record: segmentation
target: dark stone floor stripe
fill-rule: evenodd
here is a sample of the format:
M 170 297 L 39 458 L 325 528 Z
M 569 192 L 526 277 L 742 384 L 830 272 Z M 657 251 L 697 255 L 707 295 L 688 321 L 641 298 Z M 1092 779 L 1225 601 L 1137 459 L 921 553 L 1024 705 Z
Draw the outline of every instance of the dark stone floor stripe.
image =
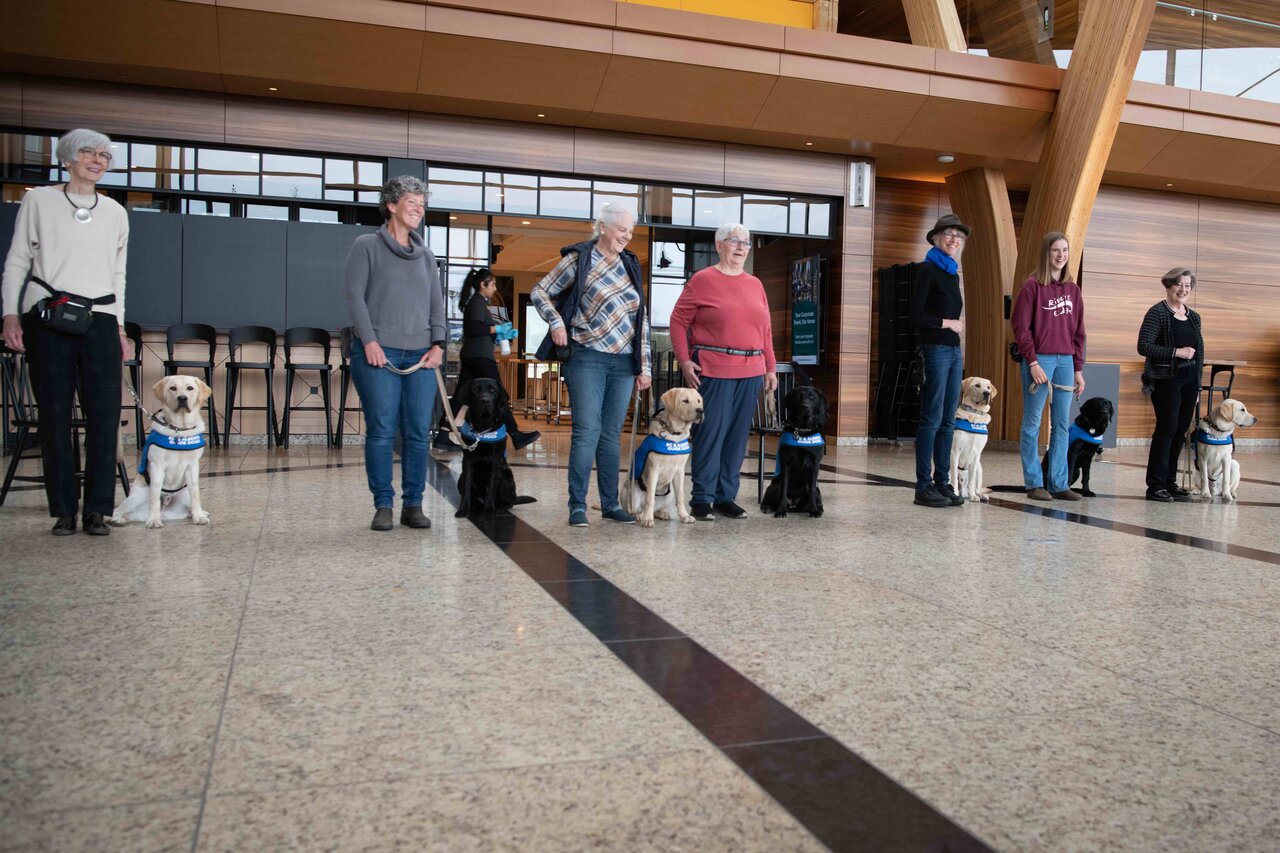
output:
M 1110 464 L 1119 466 L 1143 469 L 1147 468 L 1147 464 L 1120 461 L 1112 460 L 1108 460 L 1106 464 Z M 1240 481 L 1254 484 L 1274 486 L 1280 486 L 1280 482 L 1244 477 L 1242 476 Z
M 989 505 L 1041 516 L 1189 547 L 1258 561 L 1274 565 L 1280 565 L 1280 554 L 1273 552 L 1176 532 L 1166 531 L 1135 524 L 1090 516 L 1085 514 L 1036 504 L 1009 500 L 992 496 Z M 914 488 L 914 482 L 906 480 L 823 464 L 822 468 L 851 476 L 862 476 L 871 481 L 908 488 Z
M 506 516 L 472 522 L 628 667 L 825 845 L 835 851 L 987 851 L 987 846 L 924 801 L 861 758 L 518 517 Z M 435 459 L 428 470 L 428 482 L 455 508 L 459 500 L 454 471 Z

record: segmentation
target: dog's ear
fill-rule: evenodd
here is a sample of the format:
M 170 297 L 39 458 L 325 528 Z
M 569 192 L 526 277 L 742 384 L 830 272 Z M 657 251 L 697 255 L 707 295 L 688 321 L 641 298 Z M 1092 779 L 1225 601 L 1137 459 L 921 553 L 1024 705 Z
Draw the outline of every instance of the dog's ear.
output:
M 828 402 L 825 395 L 818 389 L 816 412 L 815 425 L 819 427 L 824 426 L 828 418 Z
M 170 377 L 166 376 L 157 381 L 152 387 L 152 393 L 154 397 L 164 403 L 164 389 Z
M 998 393 L 996 386 L 992 383 L 988 383 L 990 391 L 990 398 L 994 398 Z
M 201 406 L 206 403 L 213 392 L 211 387 L 199 378 L 195 379 L 199 393 L 197 407 Z
M 510 398 L 509 394 L 505 388 L 501 383 L 498 383 L 498 387 L 497 406 L 501 409 L 505 409 L 509 407 L 510 402 Z
M 1235 401 L 1231 399 L 1225 399 L 1215 409 L 1217 418 L 1224 422 L 1231 423 L 1234 419 L 1234 407 Z

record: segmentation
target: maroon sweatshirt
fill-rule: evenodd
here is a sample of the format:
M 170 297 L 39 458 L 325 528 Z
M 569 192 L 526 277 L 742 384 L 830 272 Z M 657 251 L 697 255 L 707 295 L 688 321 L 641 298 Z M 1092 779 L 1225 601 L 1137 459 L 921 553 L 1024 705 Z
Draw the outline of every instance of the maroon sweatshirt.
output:
M 1011 315 L 1011 322 L 1019 350 L 1026 362 L 1031 363 L 1038 360 L 1038 354 L 1073 354 L 1075 372 L 1082 371 L 1085 361 L 1084 352 L 1086 337 L 1081 290 L 1075 282 L 1051 282 L 1041 285 L 1034 276 L 1024 282 L 1015 300 Z

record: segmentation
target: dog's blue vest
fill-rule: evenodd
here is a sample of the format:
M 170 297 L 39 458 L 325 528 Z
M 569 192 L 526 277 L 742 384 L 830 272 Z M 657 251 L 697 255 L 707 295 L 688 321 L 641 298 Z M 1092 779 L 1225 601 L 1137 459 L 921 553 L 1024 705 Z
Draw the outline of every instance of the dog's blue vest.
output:
M 465 420 L 458 428 L 463 438 L 469 442 L 476 442 L 490 444 L 504 444 L 503 455 L 506 453 L 505 444 L 508 436 L 505 424 L 501 425 L 495 430 L 477 434 Z
M 649 453 L 658 453 L 662 455 L 687 455 L 691 453 L 691 444 L 688 439 L 676 440 L 671 440 L 658 435 L 650 434 L 643 441 L 637 449 L 635 453 L 631 470 L 631 479 L 641 481 L 645 464 Z
M 1073 422 L 1069 427 L 1068 438 L 1068 446 L 1073 442 L 1078 439 L 1094 445 L 1101 445 L 1104 439 L 1104 435 L 1093 435 L 1078 424 Z
M 1197 429 L 1194 435 L 1194 442 L 1201 444 L 1218 446 L 1233 445 L 1233 437 L 1229 435 L 1222 437 L 1212 436 L 1202 430 Z
M 955 423 L 955 429 L 961 431 L 975 434 L 988 435 L 988 424 L 978 424 L 963 418 L 956 418 Z
M 138 466 L 138 473 L 142 475 L 148 484 L 150 483 L 147 466 L 149 448 L 154 446 L 172 450 L 185 451 L 198 449 L 206 446 L 205 434 L 201 433 L 190 435 L 169 435 L 153 430 L 148 433 L 140 453 L 140 458 Z
M 781 475 L 781 449 L 786 446 L 807 448 L 818 447 L 824 448 L 821 455 L 825 454 L 825 441 L 821 433 L 815 433 L 805 436 L 798 436 L 793 432 L 785 431 L 779 436 L 778 445 L 778 452 L 775 459 L 775 467 L 774 478 Z

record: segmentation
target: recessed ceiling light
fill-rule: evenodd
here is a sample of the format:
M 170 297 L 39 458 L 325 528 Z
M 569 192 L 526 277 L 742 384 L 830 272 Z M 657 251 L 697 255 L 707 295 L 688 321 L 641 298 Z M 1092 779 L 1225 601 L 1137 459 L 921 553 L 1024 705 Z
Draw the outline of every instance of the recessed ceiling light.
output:
M 278 91 L 278 87 L 268 87 L 268 90 L 273 92 Z
M 1166 183 L 1166 187 L 1172 187 L 1175 185 L 1172 183 Z
M 451 220 L 456 220 L 459 218 L 455 215 L 452 215 L 448 218 Z
M 943 153 L 938 155 L 936 159 L 939 163 L 944 164 L 948 164 L 954 162 L 955 156 L 947 153 Z
M 547 114 L 539 113 L 535 115 L 540 118 L 545 118 Z
M 530 225 L 532 221 L 526 220 L 522 220 L 521 224 L 524 225 Z
M 814 143 L 812 142 L 804 142 L 805 146 L 813 146 Z

